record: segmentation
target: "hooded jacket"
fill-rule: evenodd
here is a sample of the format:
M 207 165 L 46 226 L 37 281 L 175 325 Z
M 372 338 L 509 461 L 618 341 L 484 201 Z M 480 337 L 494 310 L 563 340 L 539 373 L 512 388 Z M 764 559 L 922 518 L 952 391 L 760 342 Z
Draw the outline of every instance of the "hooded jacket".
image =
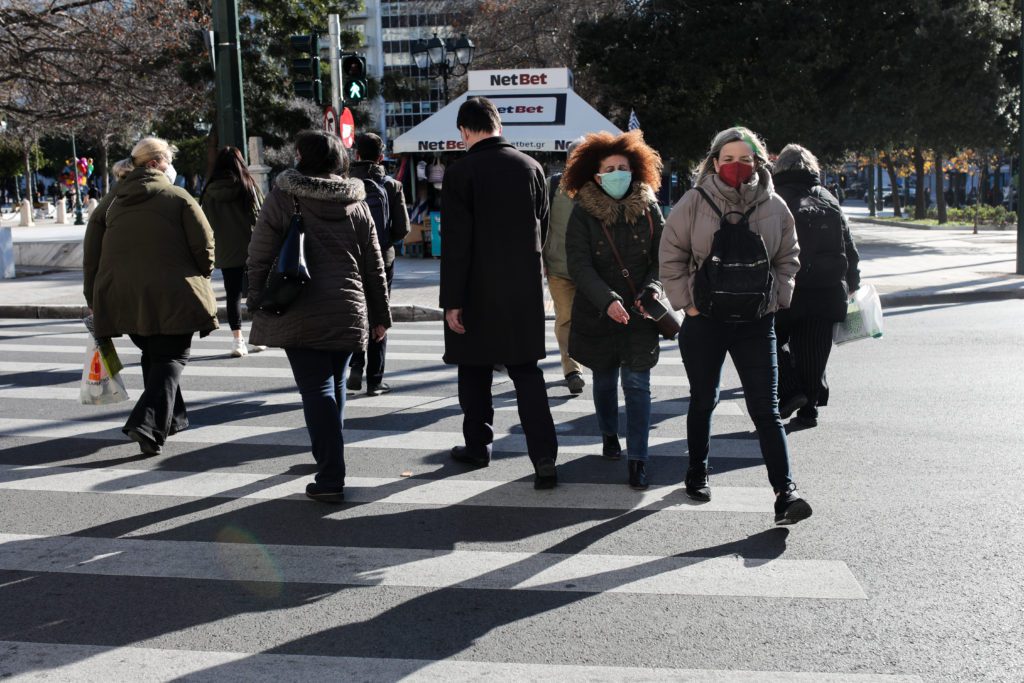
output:
M 368 325 L 392 326 L 383 262 L 361 180 L 332 176 L 325 178 L 306 176 L 294 169 L 281 173 L 263 206 L 249 245 L 248 267 L 250 288 L 247 307 L 254 312 L 250 343 L 286 348 L 299 348 L 332 351 L 355 351 L 365 349 Z M 284 240 L 294 211 L 293 197 L 297 197 L 304 224 L 304 252 L 311 279 L 288 310 L 280 316 L 255 309 L 272 265 Z
M 215 266 L 219 268 L 232 268 L 241 267 L 246 264 L 249 242 L 254 225 L 259 214 L 262 197 L 258 189 L 255 200 L 251 199 L 240 181 L 232 177 L 218 179 L 210 182 L 203 191 L 201 206 L 213 230 L 215 238 Z
M 93 309 L 96 337 L 107 337 L 132 334 L 144 336 L 207 333 L 217 328 L 216 303 L 210 281 L 214 258 L 213 233 L 199 205 L 184 189 L 172 185 L 163 171 L 141 167 L 135 169 L 115 187 L 91 214 L 84 239 L 83 273 L 85 301 Z
M 382 186 L 387 194 L 389 203 L 390 241 L 388 245 L 382 245 L 383 254 L 386 266 L 390 267 L 393 263 L 395 258 L 395 249 L 394 244 L 404 239 L 410 231 L 409 215 L 406 206 L 402 185 L 399 181 L 386 175 L 384 167 L 379 164 L 367 161 L 359 161 L 351 163 L 350 176 L 354 178 L 373 180 Z
M 799 267 L 799 247 L 793 217 L 782 198 L 775 194 L 770 177 L 758 177 L 767 171 L 762 169 L 747 183 L 742 184 L 738 190 L 726 184 L 715 174 L 707 176 L 699 183 L 722 213 L 735 212 L 744 213 L 755 206 L 749 218 L 750 229 L 762 237 L 770 260 L 775 283 L 768 309 L 772 312 L 789 306 L 793 294 L 795 277 Z M 693 277 L 710 253 L 714 236 L 720 226 L 720 218 L 694 188 L 685 193 L 667 218 L 659 252 L 661 283 L 674 310 L 685 310 L 693 306 Z

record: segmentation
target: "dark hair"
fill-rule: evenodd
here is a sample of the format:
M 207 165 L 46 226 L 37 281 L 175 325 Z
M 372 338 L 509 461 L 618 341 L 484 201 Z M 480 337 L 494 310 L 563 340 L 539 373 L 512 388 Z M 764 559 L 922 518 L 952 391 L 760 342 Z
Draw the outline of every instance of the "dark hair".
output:
M 583 142 L 573 149 L 567 161 L 560 185 L 568 196 L 572 197 L 598 173 L 601 161 L 613 155 L 623 155 L 629 160 L 634 180 L 648 184 L 656 193 L 661 183 L 662 161 L 658 152 L 645 143 L 640 129 L 617 135 L 603 131 L 586 135 Z
M 337 135 L 318 130 L 308 130 L 300 132 L 296 137 L 295 147 L 300 158 L 296 168 L 301 174 L 314 176 L 325 174 L 344 174 L 348 172 L 349 160 L 341 140 Z
M 254 202 L 257 196 L 256 182 L 248 171 L 244 158 L 238 148 L 231 146 L 225 146 L 218 151 L 209 180 L 209 182 L 222 179 L 235 180 L 241 183 L 244 188 L 249 201 Z
M 355 148 L 358 155 L 361 160 L 375 162 L 381 157 L 384 149 L 384 144 L 382 139 L 377 135 L 373 133 L 362 133 L 355 136 Z
M 485 97 L 474 96 L 467 99 L 459 108 L 457 119 L 457 127 L 464 128 L 470 132 L 485 133 L 496 133 L 501 127 L 501 120 L 495 105 Z

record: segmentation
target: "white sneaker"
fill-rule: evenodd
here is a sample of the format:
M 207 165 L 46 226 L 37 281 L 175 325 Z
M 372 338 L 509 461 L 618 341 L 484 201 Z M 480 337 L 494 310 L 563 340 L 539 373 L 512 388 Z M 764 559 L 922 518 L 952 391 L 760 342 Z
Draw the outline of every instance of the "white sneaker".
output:
M 234 338 L 232 344 L 231 357 L 242 357 L 248 354 L 247 346 L 245 340 L 240 338 Z
M 249 350 L 254 353 L 265 351 L 268 347 L 265 345 L 250 345 Z

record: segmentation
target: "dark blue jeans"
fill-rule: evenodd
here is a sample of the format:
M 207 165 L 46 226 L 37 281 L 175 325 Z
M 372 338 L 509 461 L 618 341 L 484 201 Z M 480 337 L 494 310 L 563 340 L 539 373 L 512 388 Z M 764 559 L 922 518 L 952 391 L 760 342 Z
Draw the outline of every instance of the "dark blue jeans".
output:
M 304 415 L 312 446 L 312 452 L 318 467 L 316 482 L 325 487 L 342 490 L 345 476 L 343 429 L 345 397 L 344 385 L 346 369 L 352 352 L 289 348 L 286 351 L 302 400 Z
M 371 329 L 366 351 L 357 351 L 353 353 L 350 365 L 355 372 L 362 374 L 365 368 L 367 387 L 373 387 L 382 383 L 385 369 L 387 341 L 386 335 L 381 341 L 374 341 Z M 390 297 L 394 271 L 394 264 L 385 268 L 388 293 Z
M 773 489 L 781 491 L 792 481 L 787 439 L 779 413 L 777 392 L 778 376 L 774 315 L 770 314 L 757 322 L 721 323 L 701 315 L 685 318 L 679 339 L 680 349 L 690 385 L 690 401 L 687 417 L 687 437 L 690 467 L 708 466 L 712 413 L 718 402 L 722 369 L 727 352 L 731 357 L 741 382 L 748 411 L 756 427 L 761 451 Z
M 650 370 L 634 371 L 622 366 L 621 373 L 626 412 L 627 455 L 630 460 L 648 460 L 648 441 L 650 429 L 651 413 Z M 593 370 L 593 395 L 600 430 L 605 434 L 618 434 L 618 395 L 617 386 L 621 369 L 617 367 L 606 370 Z

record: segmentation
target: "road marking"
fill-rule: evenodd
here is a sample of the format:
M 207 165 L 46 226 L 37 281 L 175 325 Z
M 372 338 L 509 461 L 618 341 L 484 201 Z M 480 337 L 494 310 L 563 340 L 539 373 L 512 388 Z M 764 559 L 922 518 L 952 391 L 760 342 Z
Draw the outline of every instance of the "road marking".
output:
M 194 424 L 186 430 L 171 437 L 172 442 L 188 443 L 221 444 L 230 447 L 241 445 L 269 445 L 309 447 L 309 437 L 306 428 L 295 426 L 264 426 L 200 425 Z M 49 420 L 30 418 L 0 418 L 0 436 L 42 439 L 75 438 L 121 441 L 126 438 L 121 431 L 122 422 L 100 421 Z M 344 436 L 346 448 L 369 448 L 439 452 L 464 443 L 462 431 L 402 430 L 369 430 L 345 429 Z M 761 459 L 757 439 L 712 439 L 713 457 Z M 558 434 L 559 453 L 587 455 L 599 453 L 600 442 L 597 436 L 577 436 Z M 688 452 L 684 438 L 650 436 L 649 441 L 649 455 L 684 457 Z M 527 453 L 525 437 L 520 434 L 494 432 L 493 451 L 500 453 Z
M 92 575 L 344 585 L 568 592 L 863 600 L 867 596 L 846 564 L 840 561 L 745 558 L 737 556 L 713 557 L 651 556 L 515 552 L 229 543 L 0 534 L 0 568 L 11 571 L 37 571 Z
M 417 478 L 373 478 L 347 476 L 344 500 L 352 503 L 450 506 L 455 505 L 550 509 L 663 510 L 678 512 L 716 512 L 771 513 L 773 498 L 769 487 L 715 487 L 713 501 L 699 504 L 687 498 L 679 485 L 654 487 L 642 492 L 633 491 L 624 485 L 579 483 L 562 483 L 555 492 L 533 490 L 531 476 L 529 481 L 487 481 L 454 476 L 441 479 Z M 303 491 L 307 476 L 270 475 L 235 472 L 198 472 L 45 466 L 0 466 L 0 490 L 38 491 L 203 498 L 208 497 L 263 500 L 294 498 L 305 500 Z

